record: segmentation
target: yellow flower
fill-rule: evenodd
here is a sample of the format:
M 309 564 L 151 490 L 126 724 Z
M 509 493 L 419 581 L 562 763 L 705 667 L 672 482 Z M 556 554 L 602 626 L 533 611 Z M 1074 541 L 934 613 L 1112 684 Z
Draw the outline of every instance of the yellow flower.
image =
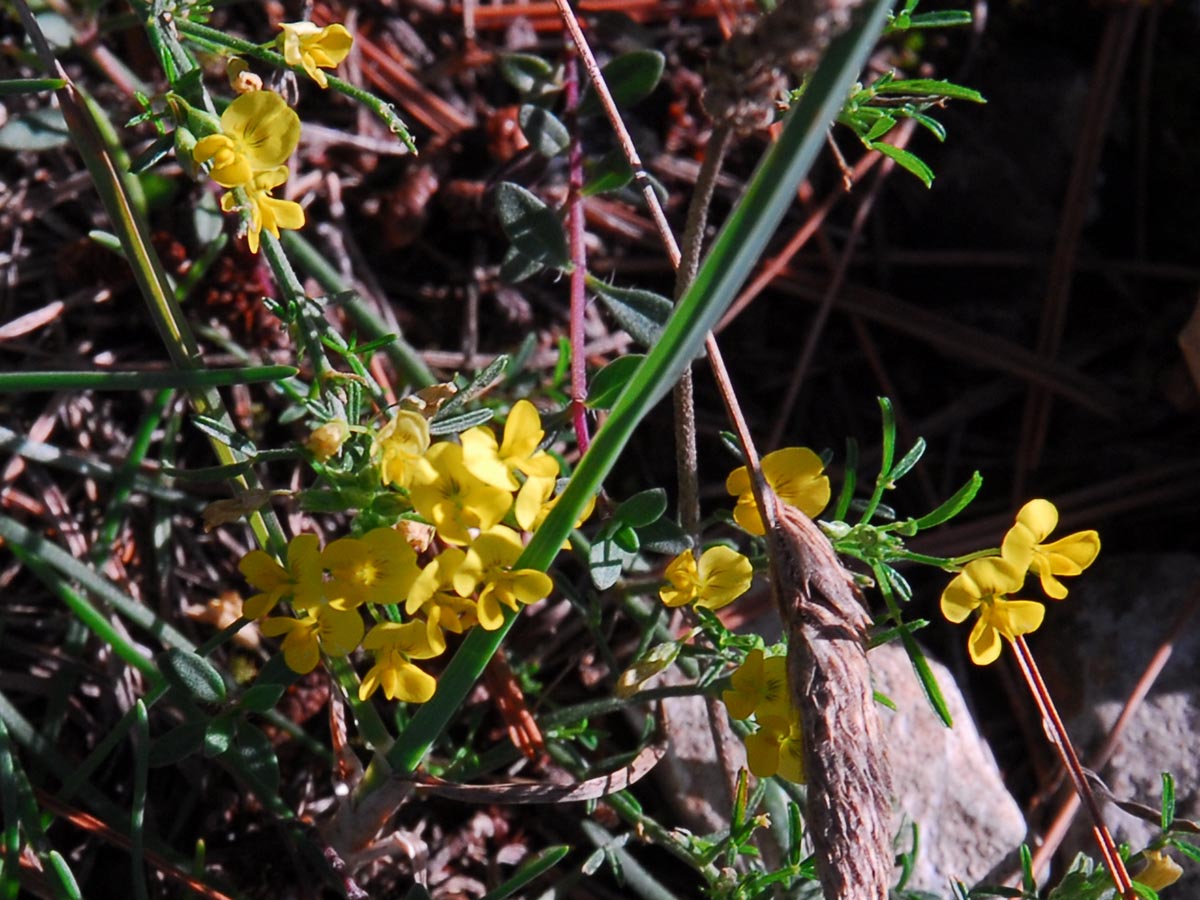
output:
M 761 461 L 764 478 L 779 500 L 797 508 L 810 517 L 816 517 L 829 502 L 831 493 L 829 479 L 823 473 L 823 464 L 819 456 L 809 448 L 791 447 L 768 453 Z M 763 535 L 765 531 L 753 493 L 748 469 L 744 466 L 733 471 L 727 478 L 726 487 L 728 493 L 738 497 L 733 517 L 740 526 L 755 535 Z
M 557 478 L 559 471 L 558 462 L 551 456 L 538 448 L 545 435 L 537 408 L 527 400 L 520 400 L 512 408 L 504 429 L 503 441 L 498 445 L 494 433 L 488 428 L 482 426 L 469 429 L 461 434 L 463 453 L 463 465 L 475 476 L 490 485 L 516 492 L 522 484 L 515 476 L 515 472 L 520 471 L 530 478 Z
M 288 544 L 286 569 L 271 556 L 262 550 L 254 550 L 244 556 L 237 567 L 249 584 L 260 592 L 247 599 L 243 607 L 243 615 L 254 620 L 265 615 L 283 598 L 290 598 L 292 605 L 298 609 L 305 609 L 320 605 L 322 598 L 323 580 L 318 536 L 312 534 L 302 534 L 294 537 Z
M 450 547 L 444 550 L 421 571 L 409 592 L 404 611 L 411 616 L 421 610 L 431 620 L 436 613 L 436 619 L 440 627 L 455 633 L 463 633 L 477 622 L 476 602 L 473 598 L 460 596 L 453 588 L 453 579 L 466 557 L 466 552 L 456 547 Z
M 1133 879 L 1137 882 L 1157 891 L 1174 883 L 1182 876 L 1183 870 L 1163 849 L 1144 852 L 1147 864 Z
M 414 474 L 410 488 L 410 496 L 414 507 L 424 519 L 435 526 L 440 537 L 448 543 L 463 545 L 471 540 L 471 529 L 485 531 L 500 522 L 511 506 L 513 499 L 510 492 L 487 484 L 469 472 L 462 463 L 463 447 L 449 442 L 439 442 L 430 447 Z
M 337 23 L 321 28 L 310 22 L 305 21 L 293 23 L 283 23 L 279 25 L 283 32 L 278 39 L 283 54 L 287 63 L 292 66 L 302 66 L 310 77 L 323 89 L 327 87 L 327 78 L 320 68 L 334 68 L 344 60 L 352 47 L 353 38 L 344 26 Z
M 561 494 L 552 496 L 558 481 L 557 477 L 528 477 L 516 496 L 513 510 L 516 521 L 523 530 L 532 532 L 540 528 L 549 513 L 559 501 Z M 576 529 L 594 513 L 597 496 L 593 495 L 585 506 L 575 524 Z M 569 541 L 563 544 L 564 549 L 569 548 Z
M 1069 591 L 1055 576 L 1073 576 L 1079 574 L 1094 562 L 1100 550 L 1100 540 L 1097 532 L 1093 530 L 1077 532 L 1052 543 L 1042 543 L 1058 523 L 1058 512 L 1053 503 L 1043 499 L 1034 499 L 1025 504 L 1017 515 L 1016 524 L 1006 533 L 1001 550 L 1002 557 L 1024 573 L 1031 570 L 1039 576 L 1044 592 L 1053 599 L 1064 599 Z
M 304 445 L 318 462 L 324 463 L 340 453 L 342 446 L 349 437 L 350 431 L 348 423 L 340 418 L 325 423 L 312 431 Z
M 431 633 L 424 622 L 415 621 L 407 623 L 384 622 L 374 626 L 363 641 L 363 648 L 374 652 L 376 661 L 364 678 L 359 689 L 359 699 L 365 701 L 381 686 L 387 699 L 418 703 L 428 701 L 436 691 L 436 680 L 410 661 L 414 659 L 426 659 L 438 656 L 445 650 L 444 641 L 440 641 L 440 630 L 433 629 L 436 639 L 431 641 Z
M 749 653 L 740 667 L 730 677 L 731 689 L 723 692 L 722 699 L 730 716 L 736 719 L 745 719 L 754 713 L 760 717 L 789 717 L 791 708 L 790 695 L 788 690 L 786 656 L 766 657 L 762 649 L 755 649 Z
M 952 623 L 964 622 L 973 611 L 979 610 L 979 617 L 969 637 L 968 648 L 971 659 L 977 665 L 989 664 L 997 659 L 1001 650 L 1000 637 L 1012 639 L 1036 630 L 1042 622 L 1045 610 L 1041 603 L 1022 600 L 1010 600 L 1006 595 L 1021 588 L 1024 580 L 1023 572 L 1001 558 L 994 557 L 971 561 L 950 583 L 941 596 L 941 612 Z
M 333 607 L 341 609 L 355 608 L 364 602 L 398 604 L 404 601 L 419 572 L 415 552 L 399 532 L 389 526 L 371 530 L 361 538 L 341 538 L 328 545 L 321 556 L 321 562 L 332 574 L 327 589 Z
M 342 656 L 351 654 L 363 636 L 364 628 L 361 616 L 355 611 L 342 611 L 325 604 L 298 618 L 271 617 L 260 623 L 261 632 L 268 637 L 285 636 L 282 645 L 284 659 L 289 668 L 300 674 L 307 674 L 317 666 L 321 650 L 331 655 Z
M 801 725 L 797 716 L 786 716 L 758 717 L 759 730 L 745 738 L 748 768 L 758 778 L 777 776 L 796 783 L 806 783 Z
M 248 246 L 252 253 L 258 253 L 261 233 L 264 228 L 278 239 L 280 235 L 280 228 L 295 230 L 301 228 L 305 223 L 304 209 L 297 202 L 271 197 L 271 191 L 285 182 L 288 176 L 288 168 L 281 166 L 272 170 L 256 173 L 251 181 L 243 186 L 246 196 L 246 207 L 250 216 L 247 231 Z M 235 193 L 231 191 L 221 195 L 221 209 L 226 212 L 232 212 L 242 207 Z
M 427 420 L 418 413 L 405 410 L 397 413 L 387 425 L 382 428 L 375 439 L 372 455 L 379 460 L 382 483 L 404 489 L 409 487 L 419 462 L 430 446 L 430 434 Z
M 479 535 L 469 546 L 465 559 L 453 576 L 453 588 L 462 597 L 470 596 L 478 587 L 477 613 L 479 624 L 487 631 L 498 629 L 504 622 L 503 606 L 517 612 L 520 604 L 529 605 L 548 596 L 553 587 L 552 579 L 546 573 L 532 569 L 511 569 L 523 550 L 519 534 L 506 526 L 498 525 Z
M 226 189 L 249 185 L 256 174 L 278 169 L 284 165 L 296 147 L 300 133 L 300 119 L 278 93 L 263 90 L 243 94 L 233 100 L 224 111 L 220 119 L 222 132 L 201 138 L 195 145 L 193 157 L 200 165 L 212 160 L 213 165 L 210 176 Z M 285 167 L 279 184 L 288 173 Z
M 725 546 L 717 545 L 705 550 L 697 561 L 692 551 L 687 550 L 680 554 L 666 567 L 665 576 L 669 584 L 660 589 L 660 597 L 666 606 L 675 607 L 694 602 L 696 606 L 716 610 L 727 605 L 750 588 L 753 574 L 751 563 L 745 556 Z

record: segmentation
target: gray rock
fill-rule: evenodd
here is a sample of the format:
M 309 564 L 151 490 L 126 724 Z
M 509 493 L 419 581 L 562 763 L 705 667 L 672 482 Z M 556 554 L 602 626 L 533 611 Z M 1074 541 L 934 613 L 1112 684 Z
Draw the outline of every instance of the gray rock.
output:
M 949 670 L 933 660 L 929 662 L 950 710 L 955 727 L 947 729 L 929 707 L 906 653 L 897 643 L 876 648 L 869 654 L 878 690 L 892 699 L 898 710 L 881 710 L 891 756 L 898 804 L 906 821 L 918 823 L 921 848 L 908 886 L 948 898 L 952 878 L 974 885 L 1011 854 L 1026 837 L 1026 825 L 1020 808 L 1005 787 L 991 751 L 978 732 Z

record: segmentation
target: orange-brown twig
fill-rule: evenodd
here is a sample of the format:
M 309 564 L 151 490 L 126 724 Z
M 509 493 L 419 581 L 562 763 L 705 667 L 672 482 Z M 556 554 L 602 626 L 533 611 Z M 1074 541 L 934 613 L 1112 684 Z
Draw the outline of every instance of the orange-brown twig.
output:
M 1132 882 L 1110 832 L 1102 817 L 1099 807 L 1068 734 L 1042 678 L 1033 656 L 1023 637 L 1018 636 L 1011 642 L 1020 667 L 1044 721 L 1052 731 L 1051 737 L 1075 789 L 1087 809 L 1093 824 L 1093 833 L 1105 864 L 1123 900 L 1135 900 Z

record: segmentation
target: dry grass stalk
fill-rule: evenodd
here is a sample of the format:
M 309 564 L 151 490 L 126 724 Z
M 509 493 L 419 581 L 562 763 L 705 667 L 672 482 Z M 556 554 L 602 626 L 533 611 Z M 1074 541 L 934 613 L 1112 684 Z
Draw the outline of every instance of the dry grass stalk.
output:
M 864 638 L 871 621 L 850 575 L 840 563 L 828 539 L 806 514 L 778 502 L 776 522 L 768 530 L 773 589 L 788 637 L 788 669 L 793 703 L 802 720 L 807 780 L 806 821 L 815 849 L 818 874 L 827 900 L 886 900 L 893 873 L 891 791 L 891 771 L 871 683 Z

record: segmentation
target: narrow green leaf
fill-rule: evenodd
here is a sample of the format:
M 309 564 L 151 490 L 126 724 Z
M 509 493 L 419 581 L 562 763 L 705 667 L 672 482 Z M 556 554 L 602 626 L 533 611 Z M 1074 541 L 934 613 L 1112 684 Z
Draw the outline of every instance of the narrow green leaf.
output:
M 18 798 L 19 785 L 17 775 L 17 768 L 8 731 L 0 719 L 0 813 L 3 825 L 3 858 L 0 862 L 0 887 L 6 900 L 17 900 L 21 885 L 19 874 L 20 868 L 18 862 L 21 845 L 21 828 Z
M 934 675 L 923 652 L 907 628 L 902 628 L 900 632 L 901 641 L 916 674 L 920 685 L 931 708 L 946 727 L 953 727 L 953 720 L 947 704 Z
M 145 900 L 148 896 L 145 866 L 145 808 L 147 799 L 149 734 L 147 707 L 140 697 L 135 703 L 134 779 L 131 801 L 130 826 L 130 850 L 131 878 L 134 900 Z
M 68 863 L 58 850 L 50 850 L 46 857 L 52 887 L 57 895 L 66 897 L 70 900 L 84 900 L 81 892 L 77 881 Z
M 926 447 L 926 443 L 923 438 L 918 438 L 912 447 L 893 468 L 888 479 L 893 484 L 898 481 L 912 469 L 924 454 Z
M 916 14 L 912 16 L 909 24 L 909 28 L 922 29 L 952 27 L 970 25 L 973 20 L 970 12 L 963 10 L 949 10 Z
M 947 80 L 935 79 L 904 79 L 902 80 L 893 80 L 884 85 L 873 85 L 874 92 L 881 95 L 903 95 L 941 97 L 979 103 L 987 102 L 980 92 Z
M 946 129 L 935 119 L 927 115 L 910 109 L 906 114 L 915 121 L 927 129 L 940 142 L 944 142 L 946 138 Z
M 552 158 L 566 151 L 570 144 L 570 136 L 566 127 L 550 112 L 540 107 L 525 103 L 519 110 L 518 119 L 522 131 L 532 147 L 539 153 L 548 158 Z
M 645 49 L 639 49 L 617 57 L 602 68 L 602 74 L 615 103 L 620 108 L 626 108 L 649 96 L 658 84 L 662 76 L 665 64 L 665 57 L 660 51 Z M 578 114 L 582 117 L 602 114 L 604 108 L 589 81 L 578 108 Z
M 664 327 L 671 315 L 673 304 L 666 298 L 649 290 L 616 287 L 594 278 L 588 278 L 588 287 L 595 293 L 617 322 L 632 338 L 644 347 L 651 348 L 659 341 Z
M 480 396 L 488 390 L 506 374 L 511 362 L 509 355 L 501 354 L 474 376 L 468 385 L 447 401 L 433 418 L 432 423 L 438 423 L 443 418 L 452 416 L 466 404 Z
M 1175 818 L 1176 804 L 1175 782 L 1173 776 L 1168 772 L 1161 773 L 1162 793 L 1161 818 L 1160 827 L 1164 834 L 1170 831 Z
M 889 132 L 896 124 L 896 120 L 892 116 L 884 114 L 878 117 L 862 137 L 865 142 L 870 145 Z
M 931 187 L 934 174 L 928 165 L 913 153 L 888 143 L 880 141 L 871 143 L 871 149 L 875 150 L 894 161 L 903 168 L 919 179 L 927 188 Z
M 496 188 L 496 207 L 502 228 L 517 251 L 532 260 L 567 272 L 572 268 L 565 235 L 559 218 L 544 202 L 525 188 L 510 182 L 503 182 Z
M 594 375 L 589 386 L 586 406 L 591 409 L 608 410 L 613 405 L 644 357 L 639 354 L 630 354 L 615 359 Z
M 1200 848 L 1187 841 L 1177 838 L 1170 839 L 1170 845 L 1176 849 L 1191 861 L 1200 864 Z
M 494 418 L 494 411 L 487 409 L 478 409 L 446 417 L 440 417 L 429 423 L 430 435 L 437 436 L 448 434 L 457 434 L 470 428 L 485 424 Z
M 0 372 L 0 392 L 67 391 L 89 390 L 108 391 L 134 391 L 173 388 L 185 389 L 202 386 L 220 386 L 272 382 L 295 376 L 299 371 L 296 367 L 283 365 L 216 369 L 176 370 Z
M 934 510 L 919 518 L 915 522 L 915 527 L 919 531 L 941 524 L 953 518 L 970 504 L 982 486 L 983 478 L 977 470 L 951 497 Z
M 486 894 L 481 900 L 504 900 L 552 868 L 570 852 L 571 847 L 566 845 L 556 845 L 544 849 L 525 860 L 506 882 Z
M 65 86 L 65 80 L 54 78 L 37 78 L 33 79 L 10 79 L 0 80 L 0 96 L 8 96 L 52 90 L 56 90 Z

